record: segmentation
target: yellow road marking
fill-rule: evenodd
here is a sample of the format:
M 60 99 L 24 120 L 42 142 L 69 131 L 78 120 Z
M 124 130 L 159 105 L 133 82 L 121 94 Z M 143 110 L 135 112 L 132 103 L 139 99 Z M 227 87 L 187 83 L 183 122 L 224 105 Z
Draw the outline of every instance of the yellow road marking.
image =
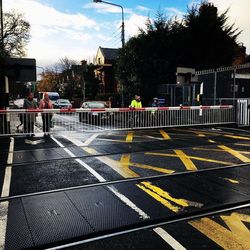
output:
M 146 169 L 152 170 L 158 172 L 164 173 L 166 174 L 170 174 L 176 171 L 172 170 L 161 168 L 148 165 L 137 163 L 129 162 L 129 165 L 134 167 Z
M 197 170 L 196 166 L 195 165 L 185 153 L 181 150 L 174 150 L 174 151 L 176 154 L 178 156 L 185 166 L 187 170 Z
M 187 202 L 185 201 L 187 200 L 181 199 L 173 198 L 169 193 L 156 186 L 153 185 L 148 182 L 142 182 L 142 183 L 146 188 L 150 189 L 154 192 L 161 196 L 162 197 L 175 203 L 178 205 L 182 206 L 183 207 L 187 207 L 189 206 Z
M 218 146 L 218 147 L 224 150 L 229 153 L 235 157 L 239 159 L 243 162 L 248 163 L 246 162 L 250 162 L 250 159 L 240 153 L 239 152 L 228 147 L 223 145 L 222 145 Z
M 223 178 L 223 179 L 228 181 L 234 184 L 239 184 L 239 181 L 233 179 L 227 178 Z
M 207 151 L 212 151 L 219 152 L 223 152 L 225 151 L 221 149 L 217 149 L 205 148 L 191 148 L 194 150 Z
M 140 184 L 136 184 L 137 186 L 138 187 L 155 199 L 168 208 L 174 212 L 178 212 L 179 211 L 185 207 L 192 206 L 197 207 L 201 207 L 204 205 L 203 204 L 191 201 L 185 200 L 186 199 L 176 198 L 172 197 L 169 193 L 158 187 L 154 185 L 153 185 L 149 182 L 141 182 Z M 174 203 L 176 204 L 171 204 Z
M 189 159 L 201 161 L 215 163 L 226 165 L 231 165 L 234 163 L 220 161 L 211 159 L 204 158 L 192 156 L 187 155 Z M 172 157 L 179 158 L 179 156 L 175 154 L 171 154 L 159 153 L 154 153 L 148 152 L 144 154 L 149 155 L 153 155 L 167 157 Z
M 237 136 L 231 135 L 224 135 L 224 137 L 227 137 L 235 139 L 249 140 L 250 140 L 250 137 Z
M 164 130 L 160 129 L 159 131 L 163 137 L 163 138 L 167 140 L 171 139 L 169 135 L 168 136 L 168 132 L 167 134 Z
M 198 137 L 206 137 L 206 135 L 205 134 L 197 133 L 196 133 Z
M 126 142 L 132 142 L 133 140 L 133 132 L 129 132 L 127 135 L 126 140 Z
M 237 213 L 233 213 L 229 216 L 220 216 L 222 220 L 226 223 L 230 230 L 224 227 L 212 220 L 208 218 L 204 218 L 197 220 L 189 222 L 188 223 L 212 240 L 224 249 L 228 250 L 235 249 L 243 249 L 248 250 L 250 247 L 250 232 L 246 226 L 241 221 L 250 222 L 250 216 L 242 214 Z
M 236 145 L 243 146 L 250 147 L 250 144 L 236 143 L 234 144 Z
M 217 143 L 213 140 L 209 139 L 208 142 L 213 143 Z
M 133 171 L 129 169 L 128 160 L 126 157 L 122 158 L 122 162 L 114 160 L 106 156 L 97 156 L 96 159 L 97 159 L 109 166 L 125 178 L 139 177 L 139 175 Z M 84 150 L 90 154 L 94 154 L 92 155 L 98 154 L 98 153 L 95 149 L 87 147 L 83 147 Z
M 225 150 L 221 149 L 217 149 L 203 148 L 192 148 L 193 150 L 208 151 L 221 152 L 225 152 Z M 250 152 L 246 151 L 241 151 L 235 150 L 235 151 L 240 153 L 243 154 L 250 154 Z
M 118 161 L 114 160 L 109 157 L 105 156 L 97 156 L 96 158 L 109 166 L 125 178 L 129 178 L 138 177 L 140 176 L 135 172 L 129 168 L 131 166 L 139 168 L 147 169 L 162 173 L 169 174 L 175 172 L 174 170 L 171 170 L 143 164 L 130 162 L 131 155 L 127 154 L 123 154 L 125 155 L 122 155 L 120 161 Z M 98 153 L 95 149 L 88 147 L 82 147 L 82 149 L 86 151 L 88 153 L 94 155 L 98 154 Z
M 142 185 L 138 184 L 135 185 L 138 187 L 148 194 L 156 200 L 158 201 L 166 207 L 175 212 L 177 212 L 181 209 L 177 206 L 172 205 L 169 201 L 168 201 L 164 199 L 160 196 L 152 191 L 146 188 Z

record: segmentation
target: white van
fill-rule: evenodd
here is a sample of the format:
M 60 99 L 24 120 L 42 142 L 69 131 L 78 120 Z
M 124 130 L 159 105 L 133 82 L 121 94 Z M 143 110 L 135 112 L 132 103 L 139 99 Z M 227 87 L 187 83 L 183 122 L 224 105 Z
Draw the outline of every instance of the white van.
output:
M 52 102 L 54 104 L 56 100 L 60 99 L 60 96 L 58 92 L 43 92 L 39 92 L 38 101 L 41 101 L 39 100 L 44 99 L 44 97 L 45 93 L 48 93 L 49 98 Z

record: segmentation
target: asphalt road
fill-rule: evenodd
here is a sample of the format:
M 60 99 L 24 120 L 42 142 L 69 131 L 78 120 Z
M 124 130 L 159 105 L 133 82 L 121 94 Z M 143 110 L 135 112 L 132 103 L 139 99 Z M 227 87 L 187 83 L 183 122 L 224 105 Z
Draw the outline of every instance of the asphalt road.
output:
M 32 248 L 36 246 L 47 247 L 62 245 L 71 249 L 228 249 L 250 249 L 250 227 L 249 199 L 250 193 L 250 151 L 250 132 L 246 130 L 239 130 L 227 128 L 175 128 L 165 129 L 126 131 L 100 131 L 96 132 L 56 133 L 50 137 L 36 136 L 32 138 L 21 137 L 1 138 L 0 170 L 1 206 L 1 234 L 0 243 L 8 249 Z M 108 239 L 101 239 L 105 235 L 109 235 Z M 71 244 L 78 241 L 75 247 Z

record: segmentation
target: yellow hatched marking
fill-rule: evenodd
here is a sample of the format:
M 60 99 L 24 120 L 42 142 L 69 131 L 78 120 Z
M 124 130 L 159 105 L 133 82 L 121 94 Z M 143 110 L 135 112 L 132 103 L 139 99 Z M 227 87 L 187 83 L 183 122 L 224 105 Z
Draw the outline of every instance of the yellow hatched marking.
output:
M 188 207 L 189 205 L 187 201 L 183 199 L 180 199 L 174 198 L 167 192 L 158 187 L 153 185 L 148 182 L 142 182 L 143 185 L 147 188 L 152 190 L 152 191 L 156 193 L 162 197 L 175 203 L 178 205 L 179 205 L 183 207 Z
M 174 170 L 171 170 L 153 166 L 130 162 L 131 157 L 130 154 L 124 154 L 123 156 L 122 154 L 120 161 L 117 161 L 110 158 L 106 156 L 97 156 L 96 158 L 102 162 L 109 166 L 125 178 L 140 177 L 137 173 L 130 169 L 130 165 L 131 166 L 139 168 L 147 169 L 162 173 L 169 174 L 175 172 Z M 88 147 L 80 147 L 88 153 L 94 155 L 98 154 L 98 153 L 95 149 Z
M 181 209 L 177 206 L 172 205 L 169 201 L 168 201 L 163 198 L 159 195 L 148 189 L 142 185 L 138 184 L 135 185 L 138 187 L 148 194 L 163 205 L 171 210 L 175 212 L 177 212 Z
M 156 167 L 148 165 L 137 163 L 129 162 L 129 165 L 134 167 L 146 169 L 152 170 L 158 172 L 164 173 L 166 174 L 170 174 L 176 171 L 173 170 L 165 169 L 164 168 Z
M 230 230 L 224 227 L 212 220 L 208 218 L 204 218 L 197 220 L 189 222 L 188 223 L 212 240 L 224 249 L 228 250 L 235 249 L 242 249 L 246 250 L 250 249 L 250 232 L 246 226 L 241 221 L 250 222 L 250 216 L 242 214 L 237 213 L 233 213 L 229 216 L 220 216 L 222 220 L 226 223 Z
M 236 143 L 234 144 L 236 145 L 243 146 L 250 147 L 250 144 Z
M 228 181 L 234 184 L 239 184 L 239 181 L 233 179 L 227 178 L 223 178 L 223 179 Z
M 208 151 L 221 152 L 225 152 L 225 150 L 221 149 L 217 149 L 203 148 L 192 148 L 193 150 Z M 243 154 L 250 154 L 250 152 L 246 151 L 241 151 L 235 150 L 235 151 L 240 153 Z
M 195 165 L 185 153 L 181 150 L 174 150 L 174 151 L 176 154 L 178 156 L 185 166 L 187 170 L 197 170 L 196 166 Z
M 179 211 L 185 207 L 191 206 L 195 207 L 199 207 L 199 208 L 203 206 L 203 204 L 191 201 L 185 200 L 186 199 L 176 198 L 172 197 L 169 193 L 158 187 L 154 185 L 153 185 L 149 182 L 142 182 L 139 184 L 137 184 L 137 188 L 138 187 L 144 191 L 152 197 L 168 208 L 174 212 L 178 212 Z
M 224 137 L 227 137 L 235 139 L 249 140 L 250 140 L 250 137 L 239 136 L 229 135 L 224 135 Z
M 204 158 L 191 156 L 187 155 L 189 158 L 190 159 L 201 161 L 215 163 L 226 165 L 231 165 L 234 163 L 220 161 L 211 159 Z M 148 152 L 144 154 L 149 155 L 153 155 L 167 157 L 173 157 L 178 158 L 180 157 L 174 154 L 157 153 L 154 153 Z
M 167 140 L 171 139 L 171 137 L 167 134 L 169 133 L 167 133 L 163 130 L 162 129 L 160 130 L 159 131 L 163 137 L 163 138 Z
M 221 149 L 217 149 L 205 148 L 191 148 L 194 150 L 207 151 L 221 152 L 223 152 L 225 151 Z
M 200 137 L 206 137 L 206 135 L 205 134 L 197 133 L 197 136 Z
M 138 177 L 139 177 L 139 175 L 133 171 L 129 169 L 128 161 L 129 161 L 128 157 L 124 157 L 122 158 L 122 162 L 114 160 L 106 156 L 97 156 L 96 159 L 97 159 L 109 166 L 122 176 L 125 178 Z M 94 154 L 92 155 L 98 154 L 98 153 L 95 149 L 87 147 L 83 147 L 84 150 L 90 154 Z
M 217 143 L 213 140 L 209 139 L 208 142 L 213 143 Z
M 126 140 L 126 142 L 132 142 L 133 140 L 133 132 L 129 132 L 127 135 Z
M 227 152 L 235 157 L 239 159 L 243 162 L 247 163 L 250 162 L 250 159 L 240 153 L 239 152 L 228 147 L 223 145 L 219 145 L 221 146 L 217 146 Z

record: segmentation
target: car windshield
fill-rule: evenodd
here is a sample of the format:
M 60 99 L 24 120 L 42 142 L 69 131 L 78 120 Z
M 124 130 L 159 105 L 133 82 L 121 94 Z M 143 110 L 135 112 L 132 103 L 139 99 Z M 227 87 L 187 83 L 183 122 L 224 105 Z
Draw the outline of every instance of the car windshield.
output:
M 86 105 L 82 107 L 93 108 L 105 108 L 105 103 L 99 102 L 89 102 L 85 104 Z
M 55 101 L 59 99 L 59 96 L 55 95 L 49 95 L 49 99 L 53 101 Z
M 57 102 L 61 104 L 70 104 L 69 100 L 58 100 Z

